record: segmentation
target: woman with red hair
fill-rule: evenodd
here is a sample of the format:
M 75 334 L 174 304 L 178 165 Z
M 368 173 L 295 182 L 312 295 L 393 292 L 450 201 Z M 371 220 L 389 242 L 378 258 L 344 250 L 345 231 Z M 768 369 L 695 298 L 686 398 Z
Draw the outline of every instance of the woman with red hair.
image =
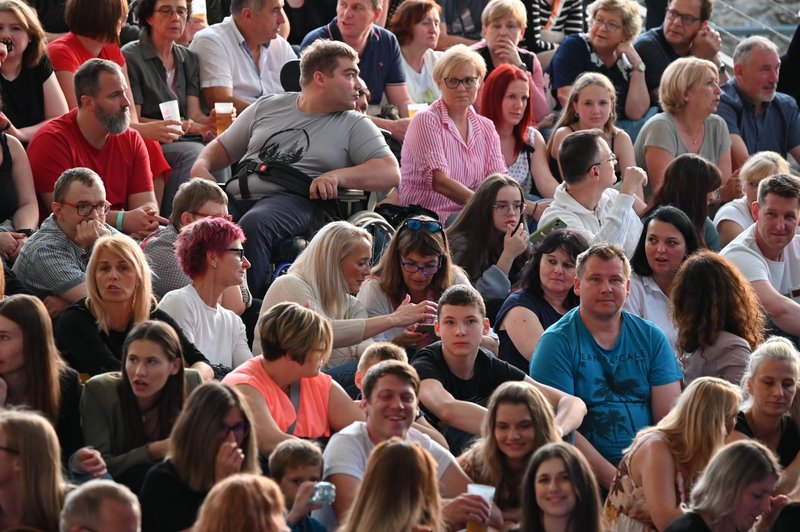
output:
M 527 74 L 521 69 L 513 65 L 504 64 L 499 66 L 487 77 L 481 97 L 480 113 L 494 122 L 499 137 L 503 156 L 508 169 L 507 173 L 517 181 L 527 196 L 552 197 L 558 183 L 549 171 L 546 146 L 542 135 L 532 127 L 531 107 L 529 103 L 530 95 L 530 88 Z M 526 204 L 525 214 L 538 220 L 544 207 L 530 200 Z

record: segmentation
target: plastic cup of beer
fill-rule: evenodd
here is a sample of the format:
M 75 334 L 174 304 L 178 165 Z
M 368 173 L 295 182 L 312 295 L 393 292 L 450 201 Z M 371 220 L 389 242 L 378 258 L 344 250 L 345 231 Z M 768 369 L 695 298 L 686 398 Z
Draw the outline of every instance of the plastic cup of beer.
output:
M 491 505 L 495 494 L 495 487 L 487 485 L 470 483 L 468 486 L 467 493 L 472 494 L 479 495 Z M 474 521 L 467 521 L 466 532 L 487 532 L 488 528 L 487 524 L 472 522 Z
M 232 124 L 233 102 L 215 102 L 217 136 L 221 135 Z
M 170 100 L 159 104 L 163 120 L 175 120 L 179 121 L 181 120 L 178 100 Z M 180 125 L 171 126 L 179 133 L 182 133 L 182 129 Z
M 417 112 L 422 111 L 430 106 L 426 103 L 413 103 L 408 105 L 408 114 L 409 118 L 413 118 Z

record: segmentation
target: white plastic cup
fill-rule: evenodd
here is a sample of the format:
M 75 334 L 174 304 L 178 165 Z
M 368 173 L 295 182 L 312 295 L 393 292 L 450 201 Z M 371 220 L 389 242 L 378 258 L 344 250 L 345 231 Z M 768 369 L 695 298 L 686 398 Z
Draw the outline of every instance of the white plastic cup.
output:
M 165 120 L 175 120 L 179 121 L 181 120 L 178 100 L 171 100 L 158 104 L 161 111 L 162 117 Z M 174 125 L 173 128 L 180 133 L 182 133 L 182 127 L 179 125 Z
M 417 112 L 427 109 L 430 106 L 426 103 L 412 103 L 407 106 L 408 110 L 408 114 L 409 118 L 413 118 Z
M 478 495 L 488 502 L 490 506 L 492 505 L 496 487 L 487 485 L 473 483 L 469 483 L 468 486 L 467 493 Z M 468 520 L 466 528 L 467 532 L 486 532 L 488 529 L 488 525 L 481 523 L 476 523 Z
M 234 107 L 232 102 L 215 102 L 217 136 L 221 135 L 232 123 L 232 115 Z

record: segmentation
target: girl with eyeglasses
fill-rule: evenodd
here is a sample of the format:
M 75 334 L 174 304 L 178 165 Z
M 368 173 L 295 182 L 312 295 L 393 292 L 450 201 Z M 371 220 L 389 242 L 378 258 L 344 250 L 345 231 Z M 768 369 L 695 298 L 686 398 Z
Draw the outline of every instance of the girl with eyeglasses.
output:
M 469 280 L 463 270 L 452 262 L 446 234 L 440 222 L 425 216 L 417 216 L 405 220 L 387 246 L 377 266 L 373 268 L 371 276 L 362 284 L 358 297 L 370 317 L 391 315 L 408 298 L 409 302 L 417 304 L 427 302 L 434 306 L 444 290 L 455 284 L 469 284 Z M 416 323 L 403 327 L 393 327 L 374 336 L 374 340 L 391 342 L 408 349 L 422 348 L 434 340 L 432 331 L 422 331 Z
M 409 126 L 402 148 L 402 181 L 399 187 L 399 205 L 417 204 L 435 212 L 442 221 L 461 210 L 487 175 L 506 171 L 498 135 L 491 120 L 479 115 L 473 108 L 481 82 L 486 74 L 486 63 L 478 53 L 470 50 L 463 45 L 455 45 L 445 52 L 434 67 L 433 76 L 442 94 L 431 106 L 415 115 Z
M 468 277 L 485 301 L 504 301 L 509 294 L 512 284 L 518 280 L 523 266 L 530 257 L 528 234 L 522 216 L 525 208 L 523 192 L 516 180 L 504 174 L 493 174 L 482 182 L 448 231 L 451 245 L 451 251 L 454 262 L 466 270 Z
M 498 335 L 500 344 L 498 357 L 528 374 L 531 357 L 544 331 L 558 320 L 569 310 L 577 306 L 579 299 L 573 289 L 577 256 L 589 247 L 584 237 L 575 232 L 558 230 L 548 235 L 537 247 L 522 273 L 519 283 L 521 289 L 511 293 L 501 307 L 495 319 L 494 329 Z
M 225 479 L 240 473 L 260 473 L 255 432 L 251 430 L 253 419 L 251 411 L 245 399 L 234 387 L 216 383 L 208 383 L 200 386 L 188 397 L 182 411 L 175 422 L 169 442 L 169 452 L 165 460 L 151 469 L 145 479 L 140 498 L 142 505 L 142 525 L 144 530 L 167 531 L 190 529 L 195 522 L 201 505 L 211 489 Z
M 85 280 L 88 296 L 69 307 L 60 316 L 56 333 L 57 344 L 68 363 L 79 372 L 91 376 L 110 371 L 119 371 L 124 364 L 123 345 L 128 334 L 135 325 L 147 320 L 163 321 L 176 331 L 187 366 L 197 369 L 206 381 L 214 377 L 214 373 L 203 353 L 184 335 L 180 326 L 165 312 L 157 308 L 151 287 L 152 274 L 146 258 L 138 244 L 132 239 L 124 235 L 118 234 L 100 238 L 95 243 L 86 270 Z
M 109 472 L 115 481 L 126 485 L 135 493 L 139 492 L 146 473 L 155 464 L 165 457 L 170 445 L 170 434 L 187 395 L 203 381 L 195 370 L 184 370 L 183 357 L 178 336 L 169 325 L 158 321 L 144 321 L 133 328 L 126 338 L 123 348 L 124 363 L 121 372 L 104 373 L 87 380 L 81 402 L 81 419 L 85 442 L 100 451 L 106 461 Z
M 222 366 L 226 372 L 252 358 L 244 324 L 238 315 L 220 305 L 220 298 L 227 288 L 240 286 L 250 263 L 244 255 L 242 245 L 245 238 L 240 227 L 224 218 L 209 217 L 200 219 L 183 228 L 176 238 L 175 253 L 181 268 L 192 280 L 191 284 L 165 294 L 158 307 L 176 320 L 189 340 L 210 357 L 210 362 Z

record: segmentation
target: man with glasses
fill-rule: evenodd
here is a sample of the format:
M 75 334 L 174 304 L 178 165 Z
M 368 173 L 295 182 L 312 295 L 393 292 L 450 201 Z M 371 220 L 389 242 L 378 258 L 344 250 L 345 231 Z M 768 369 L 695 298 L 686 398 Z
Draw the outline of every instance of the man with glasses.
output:
M 652 105 L 659 106 L 658 93 L 660 81 L 666 67 L 674 60 L 682 57 L 693 56 L 714 62 L 719 68 L 720 85 L 728 80 L 725 68 L 720 59 L 721 39 L 719 33 L 710 27 L 709 22 L 713 5 L 712 0 L 672 0 L 668 6 L 663 25 L 641 34 L 634 43 L 634 47 L 646 65 L 645 78 Z
M 546 209 L 539 221 L 539 226 L 543 227 L 555 219 L 560 219 L 568 228 L 580 232 L 591 244 L 606 242 L 623 247 L 626 255 L 632 257 L 643 226 L 636 212 L 645 210 L 642 189 L 647 179 L 646 173 L 639 167 L 628 167 L 623 170 L 623 180 L 619 191 L 612 188 L 616 181 L 615 169 L 616 157 L 604 139 L 602 131 L 594 129 L 575 132 L 565 138 L 559 150 L 564 182 L 557 187 L 552 204 Z
M 105 222 L 110 206 L 100 177 L 91 169 L 78 167 L 65 171 L 56 181 L 53 194 L 52 214 L 43 221 L 39 230 L 31 236 L 23 247 L 13 267 L 13 272 L 26 288 L 43 300 L 51 317 L 56 317 L 68 306 L 86 297 L 85 270 L 94 243 L 99 237 L 118 232 Z
M 54 186 L 58 178 L 65 170 L 78 167 L 90 168 L 100 176 L 111 207 L 109 219 L 120 232 L 143 237 L 168 221 L 159 216 L 152 175 L 146 147 L 139 133 L 129 127 L 131 102 L 126 97 L 127 84 L 123 72 L 115 63 L 101 59 L 91 59 L 82 65 L 74 74 L 74 86 L 78 107 L 42 126 L 31 141 L 28 150 L 36 190 L 46 213 L 53 202 Z
M 284 92 L 280 80 L 280 72 L 283 65 L 297 57 L 289 44 L 279 33 L 281 25 L 285 23 L 282 0 L 231 0 L 230 5 L 230 17 L 197 33 L 191 42 L 190 50 L 197 54 L 199 60 L 201 92 L 208 107 L 213 109 L 216 102 L 232 102 L 239 114 L 260 96 Z
M 399 43 L 393 33 L 375 24 L 379 19 L 383 10 L 383 0 L 340 0 L 337 6 L 336 17 L 327 25 L 313 30 L 303 40 L 300 50 L 305 50 L 310 44 L 319 39 L 326 39 L 342 41 L 358 52 L 360 72 L 371 92 L 370 105 L 379 107 L 385 94 L 387 102 L 398 107 L 401 120 L 391 120 L 380 118 L 372 118 L 376 125 L 389 131 L 396 140 L 402 141 L 409 123 L 407 105 L 413 103 L 407 90 Z

